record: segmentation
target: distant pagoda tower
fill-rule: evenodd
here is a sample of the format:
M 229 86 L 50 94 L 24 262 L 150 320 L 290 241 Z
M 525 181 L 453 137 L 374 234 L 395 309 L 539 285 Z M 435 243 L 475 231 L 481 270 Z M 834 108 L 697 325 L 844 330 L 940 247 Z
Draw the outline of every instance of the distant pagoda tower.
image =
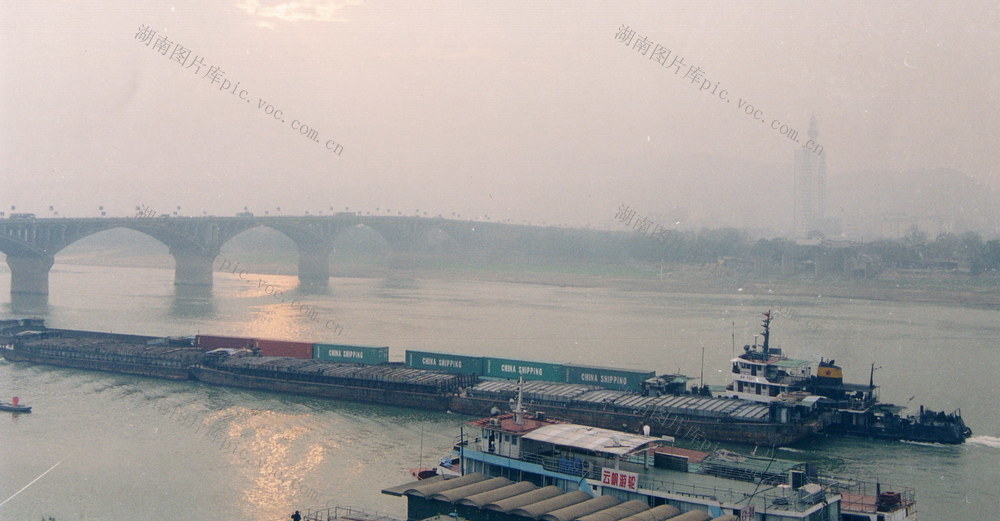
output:
M 811 233 L 823 230 L 825 219 L 826 187 L 826 166 L 825 157 L 804 146 L 794 152 L 793 187 L 794 191 L 793 225 L 795 238 L 807 238 Z M 817 143 L 818 132 L 816 119 L 813 115 L 810 119 L 810 127 L 807 135 L 813 143 Z

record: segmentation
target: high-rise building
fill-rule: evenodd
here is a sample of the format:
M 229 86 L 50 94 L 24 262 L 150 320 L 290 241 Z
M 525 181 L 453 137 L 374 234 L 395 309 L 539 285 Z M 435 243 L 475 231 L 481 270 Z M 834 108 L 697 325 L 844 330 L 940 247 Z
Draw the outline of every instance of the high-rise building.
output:
M 793 212 L 794 234 L 795 238 L 806 238 L 818 232 L 822 233 L 826 227 L 825 213 L 826 193 L 826 166 L 825 157 L 814 150 L 809 150 L 804 146 L 795 152 L 793 176 L 794 190 L 794 207 Z M 817 143 L 818 131 L 814 115 L 810 120 L 810 127 L 807 135 L 813 144 Z

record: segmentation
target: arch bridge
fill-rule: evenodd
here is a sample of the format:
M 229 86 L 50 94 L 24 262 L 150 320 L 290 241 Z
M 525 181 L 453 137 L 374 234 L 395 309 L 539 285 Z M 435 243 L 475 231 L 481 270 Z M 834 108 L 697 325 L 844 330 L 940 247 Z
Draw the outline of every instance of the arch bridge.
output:
M 431 234 L 446 234 L 454 245 L 461 249 L 475 249 L 489 241 L 489 236 L 503 235 L 508 237 L 512 229 L 529 227 L 507 224 L 408 217 L 366 216 L 345 213 L 331 216 L 158 217 L 102 218 L 18 218 L 0 219 L 0 252 L 4 253 L 11 272 L 11 294 L 47 295 L 49 291 L 49 272 L 55 261 L 55 254 L 73 243 L 96 233 L 117 228 L 130 229 L 152 237 L 167 246 L 175 261 L 175 285 L 211 287 L 213 278 L 213 263 L 225 243 L 245 231 L 262 226 L 274 229 L 288 237 L 296 244 L 299 258 L 298 275 L 301 284 L 326 285 L 330 277 L 329 260 L 336 237 L 351 228 L 363 225 L 383 236 L 393 253 L 413 251 L 425 245 Z

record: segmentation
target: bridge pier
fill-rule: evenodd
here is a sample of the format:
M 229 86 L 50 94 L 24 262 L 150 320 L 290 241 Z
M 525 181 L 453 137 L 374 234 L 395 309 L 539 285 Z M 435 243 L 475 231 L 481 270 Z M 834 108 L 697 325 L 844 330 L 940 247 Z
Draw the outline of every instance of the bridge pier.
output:
M 11 294 L 26 294 L 49 295 L 49 272 L 54 263 L 54 256 L 38 255 L 24 255 L 8 254 L 6 258 L 7 263 L 11 270 Z
M 300 286 L 323 287 L 328 287 L 330 277 L 329 260 L 333 248 L 316 245 L 311 245 L 307 246 L 299 245 L 299 263 L 298 274 Z
M 213 283 L 213 263 L 218 254 L 206 253 L 202 249 L 194 250 L 186 250 L 171 248 L 169 253 L 175 258 L 175 286 L 204 286 L 211 287 Z

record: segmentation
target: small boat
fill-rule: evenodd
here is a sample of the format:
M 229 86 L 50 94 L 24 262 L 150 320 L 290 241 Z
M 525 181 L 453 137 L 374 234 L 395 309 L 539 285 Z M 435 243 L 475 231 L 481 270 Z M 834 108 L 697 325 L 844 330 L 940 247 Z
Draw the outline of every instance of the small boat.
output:
M 20 413 L 31 413 L 31 406 L 23 405 L 19 403 L 19 397 L 13 397 L 12 402 L 0 402 L 0 411 L 6 411 Z

